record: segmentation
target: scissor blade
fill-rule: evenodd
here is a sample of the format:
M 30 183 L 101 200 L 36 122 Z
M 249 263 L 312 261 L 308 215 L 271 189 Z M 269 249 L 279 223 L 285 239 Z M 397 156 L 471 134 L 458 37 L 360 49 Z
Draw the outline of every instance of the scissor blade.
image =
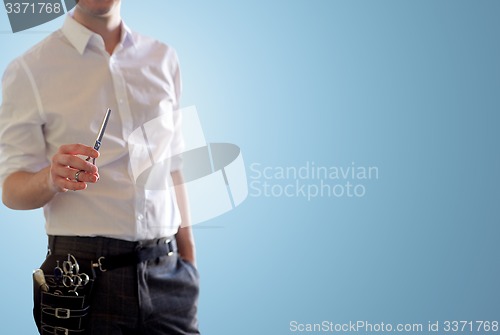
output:
M 102 139 L 108 122 L 111 110 L 111 109 L 108 108 L 105 115 L 101 126 L 96 139 L 94 147 L 95 150 L 99 150 Z

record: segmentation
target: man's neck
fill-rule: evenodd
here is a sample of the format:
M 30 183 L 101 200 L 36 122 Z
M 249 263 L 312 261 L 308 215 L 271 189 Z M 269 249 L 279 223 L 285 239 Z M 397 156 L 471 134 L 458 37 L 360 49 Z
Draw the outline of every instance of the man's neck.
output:
M 111 55 L 113 51 L 120 41 L 121 37 L 121 18 L 119 13 L 115 14 L 111 14 L 106 16 L 94 16 L 81 10 L 76 6 L 74 13 L 74 19 L 83 25 L 90 30 L 98 34 L 103 38 L 105 46 L 106 51 Z

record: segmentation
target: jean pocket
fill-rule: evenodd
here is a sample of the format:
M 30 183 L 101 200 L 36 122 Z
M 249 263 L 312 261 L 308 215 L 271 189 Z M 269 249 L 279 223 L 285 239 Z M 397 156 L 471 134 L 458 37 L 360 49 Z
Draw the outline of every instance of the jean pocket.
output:
M 189 261 L 185 260 L 180 257 L 179 256 L 179 261 L 187 270 L 196 282 L 197 281 L 198 281 L 200 276 L 199 275 L 198 269 L 196 268 L 194 264 Z

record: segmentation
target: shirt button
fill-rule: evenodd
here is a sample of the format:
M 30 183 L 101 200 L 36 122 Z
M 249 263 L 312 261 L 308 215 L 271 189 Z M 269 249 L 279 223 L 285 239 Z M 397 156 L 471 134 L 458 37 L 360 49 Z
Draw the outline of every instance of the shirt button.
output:
M 142 214 L 139 214 L 137 217 L 138 220 L 141 221 L 145 218 L 144 217 Z

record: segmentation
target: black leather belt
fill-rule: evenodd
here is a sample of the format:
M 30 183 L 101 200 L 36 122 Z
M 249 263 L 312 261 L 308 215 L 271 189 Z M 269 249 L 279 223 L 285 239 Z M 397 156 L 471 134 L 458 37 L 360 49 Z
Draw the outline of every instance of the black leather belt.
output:
M 68 253 L 76 254 L 77 258 L 82 258 L 92 259 L 92 266 L 104 272 L 122 267 L 130 266 L 158 258 L 164 256 L 170 256 L 177 252 L 177 246 L 175 237 L 157 239 L 148 241 L 136 242 L 123 241 L 109 238 L 99 237 L 80 237 L 58 236 L 49 236 L 49 253 L 64 255 Z M 132 250 L 118 255 L 99 254 L 99 250 L 102 246 L 106 246 L 108 243 L 113 244 L 117 244 L 125 246 L 124 250 Z M 87 255 L 77 256 L 79 252 L 83 252 Z M 81 251 L 82 246 L 87 250 Z M 95 248 L 95 252 L 91 250 Z
M 120 255 L 106 256 L 99 257 L 96 263 L 92 265 L 103 272 L 122 267 L 134 265 L 143 262 L 155 259 L 166 255 L 171 256 L 177 251 L 175 239 L 166 239 L 163 243 L 151 246 L 141 248 L 136 251 Z

